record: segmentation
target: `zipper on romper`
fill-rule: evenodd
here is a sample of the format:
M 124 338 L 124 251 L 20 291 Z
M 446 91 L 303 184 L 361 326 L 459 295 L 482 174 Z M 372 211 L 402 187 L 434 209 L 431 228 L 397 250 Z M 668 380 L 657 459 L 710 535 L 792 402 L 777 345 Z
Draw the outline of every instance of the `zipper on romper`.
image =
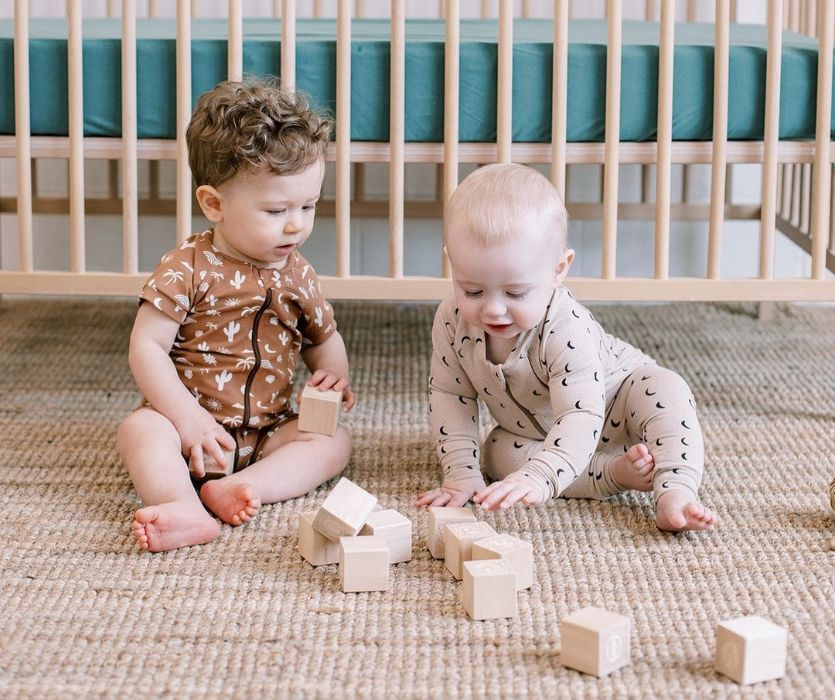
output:
M 547 436 L 547 432 L 542 427 L 531 412 L 518 401 L 516 400 L 511 391 L 506 377 L 504 377 L 505 390 L 508 396 L 515 405 L 521 410 L 536 429 L 543 437 L 543 438 Z
M 258 343 L 258 332 L 259 324 L 264 312 L 271 303 L 272 291 L 270 287 L 266 289 L 264 302 L 256 314 L 253 321 L 251 341 L 255 359 L 255 363 L 246 380 L 244 394 L 244 405 L 243 422 L 242 427 L 245 429 L 249 428 L 250 408 L 250 390 L 256 374 L 260 368 L 261 355 Z

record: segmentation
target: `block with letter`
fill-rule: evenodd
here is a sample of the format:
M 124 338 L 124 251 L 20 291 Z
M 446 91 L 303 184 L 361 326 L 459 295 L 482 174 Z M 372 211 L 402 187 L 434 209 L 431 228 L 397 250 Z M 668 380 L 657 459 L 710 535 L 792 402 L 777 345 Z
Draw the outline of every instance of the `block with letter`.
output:
M 505 534 L 500 534 L 492 537 L 474 542 L 472 546 L 472 560 L 479 560 L 504 559 L 515 569 L 517 577 L 516 582 L 517 590 L 522 590 L 531 587 L 533 580 L 533 548 L 531 543 L 516 537 Z
M 333 390 L 320 391 L 317 387 L 306 385 L 302 391 L 297 428 L 301 431 L 319 433 L 333 436 L 336 432 L 342 401 L 342 392 Z
M 446 525 L 454 523 L 469 522 L 476 522 L 476 517 L 471 508 L 459 507 L 429 507 L 429 524 L 427 538 L 428 549 L 433 558 L 441 559 L 445 558 L 444 541 L 444 530 Z
M 389 547 L 387 541 L 382 537 L 376 536 L 340 537 L 339 552 L 339 574 L 342 590 L 346 592 L 383 591 L 388 589 L 389 581 Z
M 468 615 L 475 620 L 514 617 L 517 613 L 516 573 L 508 561 L 501 559 L 488 559 L 463 562 L 463 602 Z
M 302 557 L 312 565 L 317 566 L 338 563 L 339 559 L 339 545 L 315 530 L 313 524 L 317 511 L 302 512 L 298 518 L 299 535 L 298 548 Z
M 224 451 L 227 460 L 222 464 L 218 464 L 214 457 L 209 453 L 203 453 L 205 476 L 200 478 L 209 479 L 217 479 L 233 474 L 235 463 L 235 450 Z M 195 472 L 192 466 L 191 459 L 189 459 L 189 470 L 193 475 Z
M 561 645 L 561 663 L 565 666 L 589 674 L 602 677 L 628 664 L 630 659 L 631 618 L 594 607 L 585 607 L 562 619 L 560 623 Z
M 318 510 L 313 523 L 314 528 L 323 535 L 333 541 L 338 542 L 340 537 L 357 535 L 377 502 L 377 498 L 349 480 L 342 477 Z
M 472 559 L 472 546 L 475 541 L 496 536 L 496 532 L 488 523 L 481 521 L 450 524 L 446 526 L 444 535 L 445 549 L 445 565 L 457 580 L 461 580 L 463 576 L 463 563 Z
M 787 630 L 760 616 L 752 615 L 727 620 L 718 624 L 716 635 L 715 670 L 743 685 L 781 678 L 785 675 L 788 634 Z
M 383 537 L 388 543 L 390 552 L 389 563 L 394 564 L 409 561 L 412 557 L 412 524 L 409 519 L 394 509 L 387 509 L 372 512 L 368 517 L 360 532 L 361 535 L 374 535 Z

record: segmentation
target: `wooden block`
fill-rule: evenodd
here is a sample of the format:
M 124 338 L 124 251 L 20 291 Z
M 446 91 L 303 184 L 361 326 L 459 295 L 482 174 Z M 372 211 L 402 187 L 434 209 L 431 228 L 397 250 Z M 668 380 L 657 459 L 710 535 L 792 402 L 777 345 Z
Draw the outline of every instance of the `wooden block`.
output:
M 461 580 L 463 575 L 463 563 L 472 559 L 472 545 L 475 541 L 495 536 L 496 532 L 488 523 L 480 521 L 450 524 L 446 526 L 444 535 L 445 549 L 445 565 L 457 580 Z
M 761 617 L 753 615 L 726 620 L 717 625 L 715 659 L 715 670 L 742 685 L 781 678 L 785 674 L 788 634 L 787 630 Z
M 311 432 L 332 435 L 336 433 L 342 400 L 342 392 L 331 390 L 321 391 L 315 387 L 306 384 L 302 393 L 297 427 L 298 431 Z
M 332 541 L 338 542 L 340 537 L 357 535 L 377 502 L 375 497 L 343 476 L 339 481 L 317 512 L 313 525 L 316 530 Z
M 830 539 L 829 546 L 830 551 L 835 551 L 835 535 L 832 535 L 834 536 Z
M 339 552 L 339 574 L 342 590 L 346 592 L 377 591 L 387 590 L 389 583 L 389 551 L 388 544 L 384 538 L 379 536 L 363 536 L 359 537 L 340 537 Z
M 589 674 L 602 677 L 630 663 L 630 648 L 631 622 L 630 618 L 595 607 L 586 607 L 562 619 L 560 624 L 561 644 L 561 663 L 565 666 Z
M 463 563 L 463 602 L 468 615 L 475 620 L 514 617 L 517 613 L 517 587 L 515 570 L 508 561 L 501 559 L 489 559 L 491 560 L 468 561 Z
M 476 522 L 476 516 L 470 508 L 460 507 L 429 507 L 429 522 L 427 538 L 427 545 L 432 557 L 440 559 L 445 558 L 444 541 L 444 530 L 446 525 L 454 523 L 469 522 Z
M 204 466 L 205 476 L 199 478 L 210 479 L 222 478 L 233 473 L 235 464 L 235 450 L 225 451 L 226 457 L 226 463 L 220 466 L 211 454 L 204 453 Z M 194 476 L 195 472 L 191 463 L 191 459 L 189 459 L 189 470 Z
M 533 549 L 531 543 L 516 537 L 505 534 L 501 534 L 472 543 L 472 560 L 502 559 L 507 561 L 513 568 L 516 573 L 516 582 L 517 590 L 522 590 L 532 586 L 533 578 Z
M 339 545 L 331 541 L 313 528 L 313 524 L 317 511 L 313 510 L 301 513 L 298 518 L 299 535 L 298 548 L 302 557 L 312 565 L 316 566 L 339 563 Z
M 373 512 L 369 515 L 360 532 L 364 536 L 381 536 L 387 541 L 389 548 L 389 563 L 394 564 L 412 560 L 412 524 L 409 519 L 394 509 L 388 509 Z

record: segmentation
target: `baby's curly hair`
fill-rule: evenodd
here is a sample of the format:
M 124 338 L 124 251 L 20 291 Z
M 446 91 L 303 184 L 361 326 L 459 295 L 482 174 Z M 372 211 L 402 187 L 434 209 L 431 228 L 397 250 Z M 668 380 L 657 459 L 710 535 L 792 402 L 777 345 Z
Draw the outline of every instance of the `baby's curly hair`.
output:
M 303 170 L 322 157 L 326 150 L 333 121 L 310 109 L 304 95 L 280 89 L 278 79 L 261 79 L 248 77 L 241 81 L 224 81 L 200 96 L 186 132 L 190 168 L 197 184 L 217 187 L 241 172 L 269 172 L 281 175 L 294 174 Z

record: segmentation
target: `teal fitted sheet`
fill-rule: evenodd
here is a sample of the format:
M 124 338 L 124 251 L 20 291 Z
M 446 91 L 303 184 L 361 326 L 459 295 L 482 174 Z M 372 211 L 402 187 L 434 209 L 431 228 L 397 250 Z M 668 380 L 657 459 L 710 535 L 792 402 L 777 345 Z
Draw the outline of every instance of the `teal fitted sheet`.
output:
M 549 20 L 516 20 L 514 24 L 512 140 L 519 142 L 547 142 L 551 139 L 552 27 Z M 406 141 L 441 142 L 443 138 L 444 26 L 440 20 L 408 20 L 406 32 Z M 352 22 L 351 139 L 361 141 L 387 141 L 389 133 L 389 21 L 365 19 Z M 570 142 L 603 141 L 605 117 L 606 22 L 585 20 L 569 23 L 567 137 Z M 673 138 L 677 140 L 710 140 L 712 133 L 713 70 L 713 24 L 680 24 L 675 27 Z M 170 19 L 139 19 L 137 24 L 138 128 L 139 138 L 173 138 L 175 134 L 175 22 Z M 465 19 L 461 22 L 460 75 L 460 141 L 487 142 L 496 140 L 497 22 Z M 83 24 L 84 133 L 89 136 L 119 136 L 121 132 L 119 19 L 87 19 Z M 622 141 L 653 141 L 656 135 L 659 24 L 626 21 L 623 28 L 621 135 Z M 65 19 L 39 19 L 30 21 L 31 130 L 34 135 L 67 135 L 67 55 Z M 738 140 L 763 139 L 766 29 L 763 25 L 732 25 L 731 30 L 728 138 Z M 817 47 L 813 38 L 787 32 L 783 36 L 780 133 L 782 139 L 813 139 L 815 131 Z M 336 52 L 334 20 L 297 20 L 297 84 L 317 107 L 335 113 Z M 226 20 L 202 19 L 192 22 L 192 99 L 226 77 Z M 280 73 L 280 19 L 245 19 L 243 71 L 255 74 Z M 0 134 L 14 134 L 13 25 L 9 19 L 0 21 Z

